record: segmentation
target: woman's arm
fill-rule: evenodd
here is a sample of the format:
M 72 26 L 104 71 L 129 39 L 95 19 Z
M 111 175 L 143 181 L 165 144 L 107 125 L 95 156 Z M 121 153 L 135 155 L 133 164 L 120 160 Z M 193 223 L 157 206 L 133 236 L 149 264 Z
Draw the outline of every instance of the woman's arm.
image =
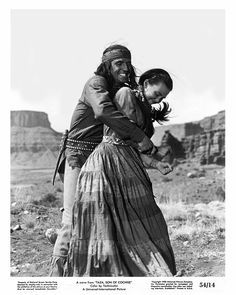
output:
M 140 155 L 143 162 L 146 168 L 151 168 L 156 169 L 164 175 L 168 174 L 169 173 L 173 170 L 172 166 L 167 162 L 162 162 L 158 160 L 153 156 L 149 155 L 146 155 L 141 153 Z

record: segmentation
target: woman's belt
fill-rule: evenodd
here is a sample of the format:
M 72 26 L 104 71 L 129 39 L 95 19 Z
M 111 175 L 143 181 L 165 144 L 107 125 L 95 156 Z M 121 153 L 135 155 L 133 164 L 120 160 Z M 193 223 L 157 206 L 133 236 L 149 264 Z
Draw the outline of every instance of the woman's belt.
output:
M 56 174 L 58 170 L 61 158 L 66 148 L 67 148 L 74 151 L 93 151 L 95 148 L 99 143 L 100 142 L 96 142 L 84 141 L 76 140 L 68 138 L 69 131 L 67 130 L 66 129 L 62 136 L 59 148 L 60 147 L 58 155 L 55 169 L 52 182 L 54 186 L 54 184 L 56 176 Z
M 112 135 L 110 136 L 103 136 L 103 142 L 109 143 L 117 145 L 125 145 L 125 146 L 129 145 L 128 143 L 121 139 Z

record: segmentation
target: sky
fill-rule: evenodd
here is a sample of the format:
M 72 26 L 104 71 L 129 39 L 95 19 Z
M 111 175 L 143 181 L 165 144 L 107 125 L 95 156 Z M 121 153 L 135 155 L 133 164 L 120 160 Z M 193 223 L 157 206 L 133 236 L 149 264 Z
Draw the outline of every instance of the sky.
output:
M 158 67 L 167 70 L 173 78 L 174 88 L 167 98 L 172 109 L 169 124 L 173 124 L 199 120 L 225 109 L 225 13 L 223 9 L 191 9 L 145 10 L 119 9 L 85 10 L 79 9 L 45 10 L 33 9 L 22 10 L 12 9 L 11 14 L 11 89 L 10 110 L 26 110 L 43 111 L 47 113 L 53 129 L 60 132 L 69 127 L 71 116 L 87 79 L 91 77 L 100 63 L 103 50 L 111 44 L 117 43 L 127 46 L 132 52 L 132 62 L 139 74 L 151 68 Z

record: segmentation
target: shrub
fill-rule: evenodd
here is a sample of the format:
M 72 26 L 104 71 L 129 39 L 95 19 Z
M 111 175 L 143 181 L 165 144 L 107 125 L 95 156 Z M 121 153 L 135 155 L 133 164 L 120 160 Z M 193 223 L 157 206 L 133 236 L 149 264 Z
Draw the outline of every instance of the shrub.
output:
M 167 177 L 163 177 L 162 180 L 162 182 L 168 182 L 172 181 L 172 178 Z
M 27 228 L 31 228 L 31 229 L 35 227 L 35 223 L 33 221 L 29 221 L 25 223 L 25 225 Z
M 44 195 L 41 201 L 44 203 L 54 203 L 57 199 L 55 194 L 51 193 L 48 193 Z
M 57 192 L 62 192 L 63 191 L 61 187 L 58 187 L 54 190 Z

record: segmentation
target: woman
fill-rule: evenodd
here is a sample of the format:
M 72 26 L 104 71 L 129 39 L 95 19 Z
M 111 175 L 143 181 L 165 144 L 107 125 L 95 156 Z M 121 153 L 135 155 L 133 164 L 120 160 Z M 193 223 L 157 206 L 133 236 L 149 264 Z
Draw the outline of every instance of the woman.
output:
M 106 127 L 104 131 L 104 140 L 91 154 L 82 168 L 79 176 L 77 186 L 76 199 L 73 210 L 73 228 L 65 276 L 170 276 L 175 275 L 176 271 L 174 255 L 169 238 L 166 224 L 163 216 L 154 199 L 151 182 L 144 166 L 158 169 L 164 174 L 170 173 L 172 167 L 167 163 L 160 162 L 153 156 L 140 154 L 132 141 L 122 141 L 111 128 Z M 121 88 L 115 96 L 114 101 L 118 109 L 145 131 L 150 138 L 153 134 L 154 130 L 151 117 L 151 104 L 161 102 L 173 88 L 172 80 L 168 73 L 161 69 L 153 69 L 146 72 L 140 77 L 138 90 L 132 90 L 127 87 Z M 170 112 L 166 103 L 163 111 L 159 111 L 160 121 L 166 120 L 166 115 Z

